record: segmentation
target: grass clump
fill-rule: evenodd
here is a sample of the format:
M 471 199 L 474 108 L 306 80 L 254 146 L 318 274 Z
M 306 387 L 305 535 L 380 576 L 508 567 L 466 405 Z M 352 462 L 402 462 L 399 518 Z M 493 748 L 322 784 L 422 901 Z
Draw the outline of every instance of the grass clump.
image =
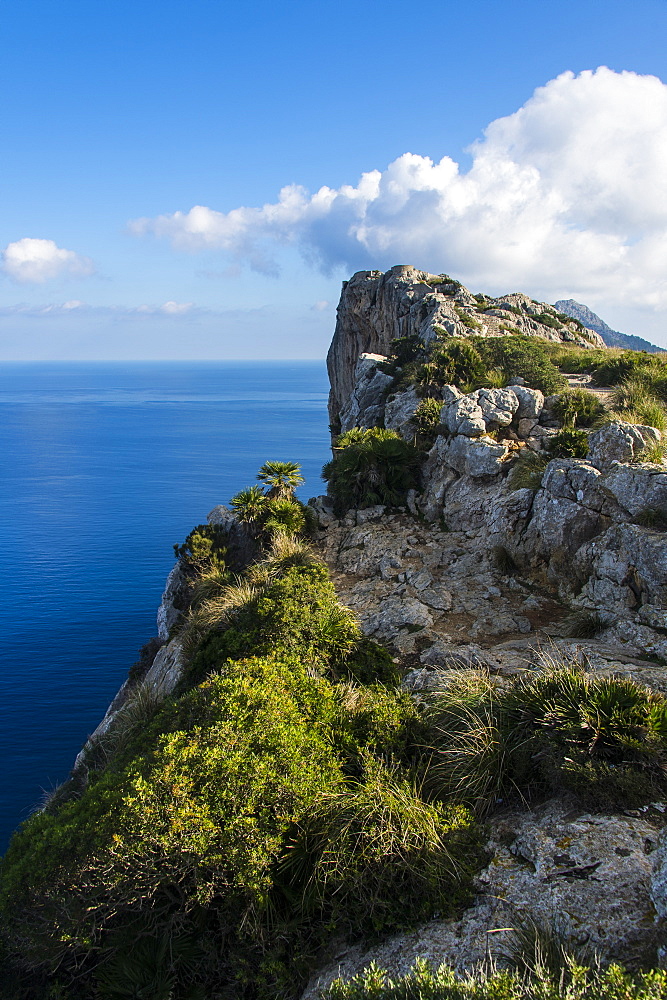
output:
M 407 491 L 418 486 L 419 453 L 414 446 L 404 441 L 397 432 L 377 428 L 365 429 L 355 428 L 337 439 L 334 458 L 323 467 L 322 478 L 328 483 L 328 491 L 333 500 L 334 510 L 339 515 L 349 510 L 377 505 L 397 506 L 405 503 Z
M 604 615 L 597 611 L 588 609 L 578 609 L 566 616 L 561 623 L 558 630 L 559 634 L 565 637 L 578 638 L 593 638 L 610 626 L 613 622 L 608 615 Z
M 565 663 L 528 678 L 515 680 L 507 689 L 499 690 L 483 678 L 472 685 L 468 678 L 434 699 L 431 711 L 431 743 L 434 753 L 427 781 L 439 795 L 461 799 L 483 814 L 500 802 L 530 800 L 564 790 L 576 794 L 591 808 L 618 809 L 647 802 L 667 792 L 667 703 L 664 697 L 626 679 L 591 676 Z
M 658 508 L 646 507 L 636 515 L 634 520 L 636 524 L 653 530 L 662 532 L 667 531 L 667 510 Z
M 508 478 L 508 486 L 513 491 L 526 488 L 536 491 L 541 487 L 541 483 L 549 460 L 546 456 L 534 452 L 528 448 L 523 448 Z
M 557 418 L 564 427 L 592 427 L 605 411 L 605 407 L 593 393 L 580 389 L 573 389 L 560 395 L 554 407 L 554 411 Z
M 667 431 L 667 410 L 663 401 L 651 392 L 650 383 L 641 378 L 636 377 L 627 379 L 618 385 L 611 396 L 610 405 L 610 411 L 606 416 L 605 422 L 616 419 L 630 423 L 656 427 L 660 431 Z

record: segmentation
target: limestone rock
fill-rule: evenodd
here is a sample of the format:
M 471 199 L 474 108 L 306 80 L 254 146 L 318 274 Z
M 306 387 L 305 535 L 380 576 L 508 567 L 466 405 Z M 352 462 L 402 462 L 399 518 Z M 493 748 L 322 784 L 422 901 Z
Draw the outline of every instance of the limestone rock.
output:
M 423 467 L 424 490 L 420 499 L 420 506 L 427 521 L 434 522 L 441 515 L 447 491 L 457 479 L 458 475 L 447 462 L 448 442 L 444 436 L 438 435 Z
M 614 462 L 629 463 L 640 460 L 646 449 L 660 442 L 662 434 L 656 428 L 615 421 L 594 432 L 589 439 L 589 461 L 601 471 L 605 471 L 611 468 Z
M 235 512 L 222 505 L 217 505 L 208 515 L 207 520 L 209 524 L 223 527 L 226 535 L 225 544 L 227 548 L 227 560 L 229 565 L 235 572 L 239 572 L 246 568 L 258 555 L 258 542 L 252 535 L 247 525 L 239 521 Z
M 618 610 L 639 608 L 647 603 L 658 608 L 667 608 L 667 547 L 664 534 L 647 530 L 633 524 L 615 524 L 604 533 L 591 540 L 577 556 L 577 560 L 587 567 L 589 576 L 580 595 L 592 606 Z
M 160 605 L 157 614 L 157 621 L 158 637 L 165 642 L 168 638 L 170 630 L 176 623 L 187 605 L 185 596 L 188 591 L 188 582 L 183 572 L 180 561 L 174 565 L 168 576 Z
M 387 359 L 383 355 L 362 352 L 357 362 L 354 374 L 354 386 L 347 402 L 340 413 L 340 430 L 344 432 L 354 427 L 368 428 L 381 425 L 384 414 L 384 399 L 386 391 L 393 381 L 391 376 L 379 369 L 378 365 Z
M 540 417 L 544 404 L 544 394 L 539 390 L 530 388 L 524 385 L 513 384 L 508 387 L 518 399 L 519 403 L 519 407 L 516 414 L 517 420 L 527 419 L 536 420 Z
M 394 978 L 406 974 L 419 956 L 437 966 L 444 962 L 463 975 L 491 959 L 502 967 L 507 961 L 510 929 L 530 921 L 551 929 L 555 924 L 568 950 L 583 956 L 597 955 L 604 966 L 613 961 L 628 962 L 628 958 L 655 964 L 658 935 L 654 922 L 656 911 L 665 912 L 665 847 L 658 847 L 660 812 L 639 817 L 593 815 L 580 812 L 573 814 L 566 805 L 553 801 L 534 811 L 504 814 L 491 821 L 490 864 L 477 878 L 478 894 L 475 904 L 465 911 L 459 920 L 432 920 L 405 934 L 396 935 L 371 948 L 360 945 L 339 947 L 330 961 L 313 975 L 301 1000 L 312 1000 L 336 978 L 350 979 L 374 961 Z
M 365 634 L 381 640 L 387 640 L 393 638 L 401 629 L 425 628 L 433 624 L 434 619 L 427 606 L 416 599 L 407 597 L 391 597 L 382 602 L 376 614 L 370 615 L 362 624 L 362 628 Z
M 410 388 L 405 392 L 398 394 L 386 403 L 384 415 L 384 424 L 386 428 L 397 431 L 405 441 L 412 442 L 417 429 L 413 419 L 420 402 L 420 398 L 414 388 Z
M 656 466 L 639 466 L 615 465 L 603 476 L 602 481 L 605 489 L 614 496 L 619 505 L 634 517 L 645 510 L 650 509 L 667 514 L 667 470 L 662 470 Z
M 509 452 L 506 446 L 498 443 L 487 437 L 470 437 L 460 434 L 453 438 L 449 443 L 444 454 L 444 461 L 456 471 L 474 478 L 497 475 L 501 470 L 503 463 Z
M 486 432 L 486 424 L 482 409 L 478 402 L 475 394 L 468 394 L 444 405 L 441 412 L 441 422 L 452 435 L 464 435 L 472 438 L 483 436 Z
M 493 430 L 509 426 L 515 414 L 519 408 L 519 400 L 513 390 L 509 389 L 492 388 L 479 390 L 477 394 L 477 402 L 482 411 L 486 429 Z

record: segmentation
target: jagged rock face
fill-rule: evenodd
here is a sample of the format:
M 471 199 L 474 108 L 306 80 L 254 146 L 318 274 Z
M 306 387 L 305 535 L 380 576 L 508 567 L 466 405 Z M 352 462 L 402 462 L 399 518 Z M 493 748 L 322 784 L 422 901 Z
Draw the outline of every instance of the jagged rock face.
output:
M 360 271 L 344 284 L 337 314 L 337 324 L 327 360 L 331 389 L 329 403 L 330 422 L 335 426 L 353 390 L 355 368 L 360 355 L 366 353 L 389 354 L 391 342 L 396 338 L 417 335 L 427 342 L 433 338 L 439 328 L 454 336 L 466 337 L 470 335 L 497 336 L 505 333 L 501 326 L 510 326 L 516 331 L 555 341 L 567 340 L 586 346 L 605 346 L 602 337 L 588 330 L 583 337 L 575 324 L 563 325 L 559 331 L 544 325 L 535 317 L 554 310 L 549 305 L 535 302 L 527 296 L 519 293 L 486 299 L 483 312 L 477 311 L 480 304 L 466 288 L 446 276 L 435 276 L 411 266 L 398 265 L 386 272 Z
M 368 428 L 381 425 L 384 413 L 386 392 L 393 380 L 391 376 L 381 370 L 379 365 L 387 359 L 382 354 L 362 353 L 355 366 L 355 379 L 352 391 L 340 414 L 340 431 L 345 432 L 354 427 Z

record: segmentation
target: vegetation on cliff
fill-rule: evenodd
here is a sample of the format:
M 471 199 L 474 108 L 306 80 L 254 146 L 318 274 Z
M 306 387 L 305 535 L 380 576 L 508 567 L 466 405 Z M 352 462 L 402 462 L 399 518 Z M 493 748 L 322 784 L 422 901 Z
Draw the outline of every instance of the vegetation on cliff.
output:
M 243 576 L 231 578 L 218 546 L 212 567 L 209 533 L 199 527 L 179 549 L 191 572 L 198 567 L 205 594 L 228 595 L 226 614 L 201 622 L 178 695 L 150 705 L 141 725 L 87 753 L 87 787 L 73 782 L 41 813 L 32 817 L 14 837 L 0 874 L 5 995 L 18 998 L 290 996 L 297 992 L 322 944 L 334 933 L 382 934 L 438 912 L 449 913 L 468 900 L 470 874 L 481 862 L 478 825 L 464 805 L 425 798 L 420 786 L 425 724 L 410 698 L 392 685 L 395 670 L 386 651 L 362 636 L 353 615 L 339 604 L 326 570 L 305 544 L 281 531 Z

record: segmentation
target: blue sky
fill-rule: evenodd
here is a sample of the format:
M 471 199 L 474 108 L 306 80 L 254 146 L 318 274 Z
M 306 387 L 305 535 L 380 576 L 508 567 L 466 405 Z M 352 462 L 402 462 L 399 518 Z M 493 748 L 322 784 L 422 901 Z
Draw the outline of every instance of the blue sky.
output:
M 0 359 L 324 357 L 332 333 L 341 281 L 355 270 L 404 263 L 455 275 L 477 291 L 525 291 L 537 298 L 575 297 L 593 307 L 612 325 L 667 346 L 667 86 L 667 2 L 640 0 L 633 5 L 587 0 L 558 3 L 425 0 L 413 7 L 394 0 L 319 0 L 244 4 L 207 0 L 104 4 L 87 0 L 4 0 L 0 3 L 3 167 L 1 189 Z

